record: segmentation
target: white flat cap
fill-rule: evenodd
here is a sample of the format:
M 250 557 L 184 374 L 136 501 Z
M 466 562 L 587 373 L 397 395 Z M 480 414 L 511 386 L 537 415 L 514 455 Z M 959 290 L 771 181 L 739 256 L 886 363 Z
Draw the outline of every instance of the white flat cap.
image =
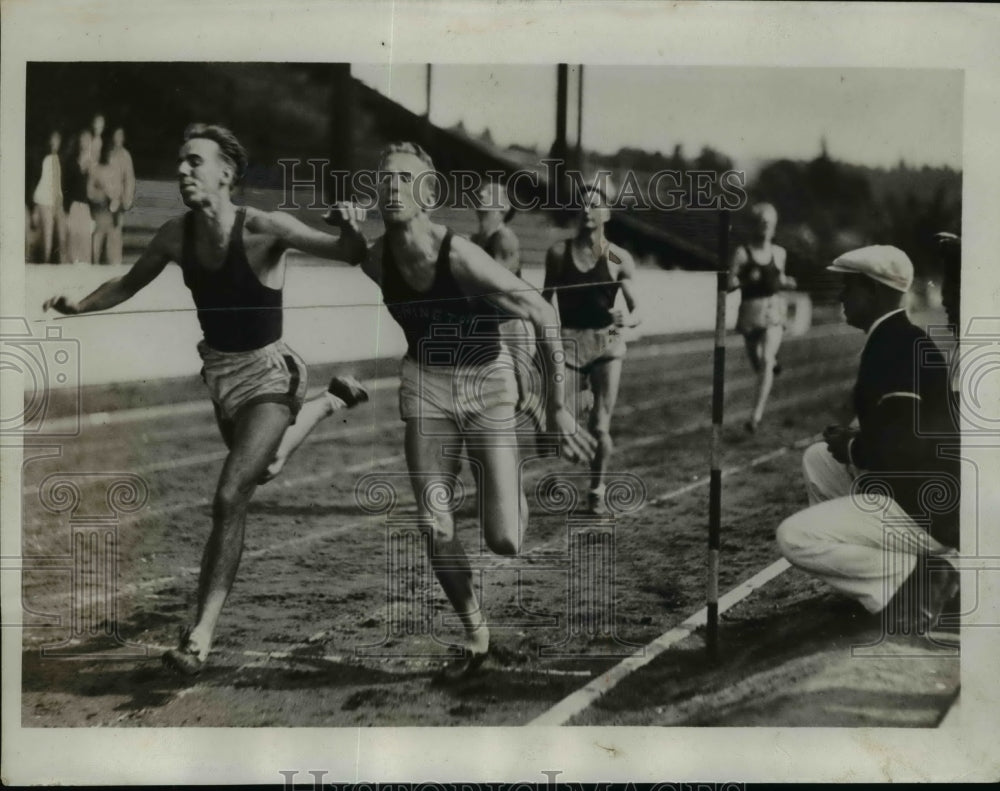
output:
M 847 252 L 835 259 L 832 265 L 827 267 L 828 271 L 866 275 L 876 281 L 902 292 L 909 291 L 913 280 L 913 266 L 907 255 L 901 250 L 895 247 L 886 245 L 873 245 Z

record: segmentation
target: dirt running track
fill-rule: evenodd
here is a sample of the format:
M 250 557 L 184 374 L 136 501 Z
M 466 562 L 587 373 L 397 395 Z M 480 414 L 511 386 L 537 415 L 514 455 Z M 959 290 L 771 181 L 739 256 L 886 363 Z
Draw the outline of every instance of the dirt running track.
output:
M 23 726 L 369 726 L 526 724 L 704 607 L 710 343 L 702 337 L 689 344 L 649 338 L 633 345 L 613 429 L 618 449 L 614 468 L 638 477 L 646 492 L 613 521 L 588 522 L 539 502 L 535 486 L 546 475 L 580 471 L 550 457 L 527 461 L 524 470 L 532 516 L 520 558 L 499 558 L 479 549 L 473 478 L 463 464 L 466 497 L 457 524 L 476 568 L 496 651 L 478 676 L 451 688 L 433 685 L 432 677 L 459 632 L 404 523 L 415 510 L 405 478 L 394 387 L 382 386 L 369 405 L 328 422 L 289 464 L 281 478 L 259 489 L 250 510 L 243 563 L 219 627 L 210 665 L 193 684 L 164 673 L 158 656 L 192 615 L 198 562 L 209 522 L 209 499 L 221 464 L 222 446 L 209 413 L 203 410 L 151 413 L 148 419 L 87 427 L 56 455 L 27 447 L 24 470 L 24 553 Z M 878 631 L 849 605 L 795 571 L 785 571 L 723 614 L 719 663 L 705 661 L 702 636 L 696 629 L 567 719 L 567 724 L 836 725 L 934 726 L 958 693 L 959 660 L 949 650 L 897 637 L 852 655 L 851 647 L 877 642 Z M 842 328 L 822 326 L 786 344 L 765 430 L 753 437 L 742 432 L 754 384 L 738 346 L 728 352 L 721 591 L 726 592 L 780 559 L 772 535 L 781 518 L 806 504 L 799 469 L 801 444 L 832 420 L 848 393 L 862 335 Z M 94 527 L 68 517 L 107 512 L 107 472 L 139 475 L 149 489 L 144 506 L 118 519 L 109 556 L 117 559 L 114 609 L 95 619 L 91 604 L 72 598 L 81 585 L 68 570 L 74 541 Z M 368 472 L 380 473 L 401 492 L 393 513 L 403 544 L 389 544 L 385 514 L 367 515 L 356 502 L 355 485 Z M 588 565 L 572 549 L 582 528 L 603 560 Z M 73 472 L 81 500 L 69 503 L 53 484 Z M 193 384 L 180 401 L 204 398 Z M 389 559 L 403 571 L 388 575 Z

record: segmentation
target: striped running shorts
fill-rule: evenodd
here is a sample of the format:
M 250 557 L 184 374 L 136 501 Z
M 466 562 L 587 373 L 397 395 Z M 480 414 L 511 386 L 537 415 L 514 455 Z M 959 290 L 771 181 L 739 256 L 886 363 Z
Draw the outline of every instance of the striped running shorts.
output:
M 197 348 L 203 362 L 201 374 L 223 419 L 230 421 L 246 406 L 268 402 L 280 403 L 288 406 L 294 419 L 302 405 L 307 387 L 307 371 L 303 360 L 283 342 L 279 340 L 261 348 L 242 352 L 222 352 L 214 349 L 202 340 Z

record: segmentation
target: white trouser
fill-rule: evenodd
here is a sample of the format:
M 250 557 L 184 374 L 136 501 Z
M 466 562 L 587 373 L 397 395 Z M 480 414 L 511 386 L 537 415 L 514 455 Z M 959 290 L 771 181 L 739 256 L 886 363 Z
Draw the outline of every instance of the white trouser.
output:
M 781 552 L 791 564 L 814 575 L 835 589 L 858 600 L 868 611 L 874 613 L 882 610 L 913 570 L 920 552 L 936 555 L 953 554 L 952 550 L 938 542 L 919 526 L 888 496 L 876 494 L 851 495 L 851 486 L 859 472 L 836 461 L 822 441 L 809 447 L 803 455 L 803 468 L 811 506 L 787 519 L 777 529 L 777 541 Z

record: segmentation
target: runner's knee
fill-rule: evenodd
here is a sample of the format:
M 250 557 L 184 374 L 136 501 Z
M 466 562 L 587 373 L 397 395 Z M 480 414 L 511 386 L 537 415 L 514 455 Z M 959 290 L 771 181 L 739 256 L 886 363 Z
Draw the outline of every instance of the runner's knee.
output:
M 608 434 L 610 429 L 610 411 L 603 405 L 593 409 L 589 414 L 587 422 L 589 431 L 596 436 L 600 434 Z
M 487 508 L 483 514 L 483 530 L 486 543 L 489 549 L 496 554 L 508 556 L 515 555 L 520 551 L 519 538 L 522 535 L 527 518 L 527 504 L 522 495 L 517 513 L 512 513 L 506 505 L 494 508 Z
M 486 531 L 486 542 L 489 549 L 496 554 L 504 556 L 510 556 L 517 555 L 519 551 L 519 543 L 515 538 L 508 534 L 495 534 L 490 531 Z
M 604 423 L 596 423 L 590 427 L 591 433 L 596 440 L 600 451 L 605 457 L 614 451 L 614 444 L 608 426 Z
M 253 488 L 253 482 L 242 482 L 234 481 L 223 481 L 216 492 L 213 506 L 217 516 L 226 516 L 246 506 Z
M 453 540 L 455 535 L 454 522 L 454 518 L 450 512 L 434 512 L 422 511 L 420 521 L 421 527 L 430 537 L 432 543 L 443 542 L 447 542 Z

